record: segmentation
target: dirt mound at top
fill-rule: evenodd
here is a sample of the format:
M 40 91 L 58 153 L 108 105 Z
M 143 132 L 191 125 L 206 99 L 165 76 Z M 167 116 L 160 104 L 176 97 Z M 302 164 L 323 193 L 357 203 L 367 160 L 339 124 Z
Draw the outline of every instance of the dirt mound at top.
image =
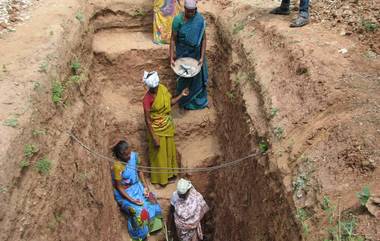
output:
M 331 27 L 335 27 L 340 28 L 341 35 L 355 35 L 374 52 L 380 55 L 380 1 L 376 0 L 361 1 L 357 0 L 323 0 L 317 1 L 312 5 L 312 18 L 317 21 L 322 22 L 326 22 Z

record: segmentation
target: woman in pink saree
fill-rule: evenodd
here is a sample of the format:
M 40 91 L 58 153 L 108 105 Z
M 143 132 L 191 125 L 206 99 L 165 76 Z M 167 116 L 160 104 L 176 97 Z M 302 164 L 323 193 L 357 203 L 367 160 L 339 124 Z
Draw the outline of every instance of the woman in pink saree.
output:
M 174 192 L 171 199 L 171 209 L 175 224 L 177 232 L 178 237 L 180 241 L 194 241 L 203 240 L 203 235 L 201 225 L 201 221 L 204 215 L 209 209 L 203 197 L 192 185 L 190 181 L 181 178 L 177 184 L 177 191 Z

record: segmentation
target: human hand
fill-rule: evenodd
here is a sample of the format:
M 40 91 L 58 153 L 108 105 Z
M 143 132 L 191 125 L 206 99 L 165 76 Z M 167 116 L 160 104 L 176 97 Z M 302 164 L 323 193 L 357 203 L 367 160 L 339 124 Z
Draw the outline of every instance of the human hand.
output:
M 204 59 L 202 58 L 198 61 L 198 65 L 201 66 L 203 65 Z
M 149 196 L 149 189 L 145 188 L 144 191 L 144 196 L 148 198 Z
M 188 96 L 189 94 L 189 89 L 188 88 L 185 88 L 183 91 L 182 89 L 181 96 Z
M 140 200 L 135 200 L 135 204 L 141 206 L 143 206 L 144 202 Z
M 174 57 L 170 57 L 170 65 L 174 67 L 175 65 L 175 58 Z

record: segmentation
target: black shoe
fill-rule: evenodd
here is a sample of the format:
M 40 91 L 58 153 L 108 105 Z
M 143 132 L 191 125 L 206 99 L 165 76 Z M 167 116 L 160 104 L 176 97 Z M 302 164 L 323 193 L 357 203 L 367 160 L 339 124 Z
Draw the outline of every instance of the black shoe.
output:
M 294 28 L 297 27 L 301 27 L 307 25 L 309 22 L 309 18 L 304 17 L 302 16 L 298 16 L 296 19 L 291 22 L 290 27 Z
M 273 9 L 268 13 L 272 14 L 283 15 L 289 15 L 290 13 L 290 12 L 289 8 L 278 7 Z

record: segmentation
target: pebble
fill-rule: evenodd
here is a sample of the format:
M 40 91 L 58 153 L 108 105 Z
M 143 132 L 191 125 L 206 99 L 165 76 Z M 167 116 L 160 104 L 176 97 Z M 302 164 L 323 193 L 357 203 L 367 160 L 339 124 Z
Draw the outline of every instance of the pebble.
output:
M 343 48 L 338 51 L 338 52 L 342 54 L 345 54 L 349 51 L 345 48 Z

